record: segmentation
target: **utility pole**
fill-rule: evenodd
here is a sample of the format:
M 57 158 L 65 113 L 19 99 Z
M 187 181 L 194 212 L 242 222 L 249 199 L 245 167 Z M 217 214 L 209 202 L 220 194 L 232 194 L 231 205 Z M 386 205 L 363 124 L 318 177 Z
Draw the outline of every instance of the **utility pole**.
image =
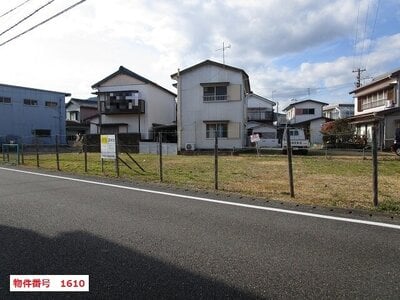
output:
M 357 73 L 355 85 L 357 89 L 358 88 L 361 86 L 361 73 L 366 71 L 366 69 L 362 69 L 358 68 L 357 69 L 352 71 L 353 73 Z
M 215 50 L 218 51 L 222 50 L 223 56 L 223 64 L 225 64 L 225 49 L 231 48 L 231 45 L 227 45 L 226 47 L 223 41 L 223 47 L 219 49 Z

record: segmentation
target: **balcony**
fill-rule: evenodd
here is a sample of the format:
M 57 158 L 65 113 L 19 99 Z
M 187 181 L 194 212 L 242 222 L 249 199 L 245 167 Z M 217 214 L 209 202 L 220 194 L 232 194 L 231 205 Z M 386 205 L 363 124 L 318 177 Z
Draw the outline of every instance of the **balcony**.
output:
M 274 113 L 273 111 L 259 110 L 251 110 L 249 109 L 247 114 L 248 120 L 249 121 L 255 121 L 265 123 L 274 121 Z
M 205 102 L 220 101 L 224 101 L 228 100 L 228 96 L 226 95 L 204 95 L 203 97 L 203 101 Z
M 104 114 L 108 115 L 115 114 L 144 114 L 145 112 L 145 100 L 138 100 L 138 105 L 134 105 L 134 101 L 130 100 L 124 100 L 115 100 L 108 104 L 102 103 L 101 108 L 101 113 Z

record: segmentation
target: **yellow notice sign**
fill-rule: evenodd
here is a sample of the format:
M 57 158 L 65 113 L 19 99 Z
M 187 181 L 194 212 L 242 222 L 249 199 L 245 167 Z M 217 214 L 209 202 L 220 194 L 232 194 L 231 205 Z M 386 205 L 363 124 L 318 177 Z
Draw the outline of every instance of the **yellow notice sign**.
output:
M 115 135 L 101 135 L 101 158 L 104 159 L 111 159 L 115 160 L 116 158 L 116 150 Z

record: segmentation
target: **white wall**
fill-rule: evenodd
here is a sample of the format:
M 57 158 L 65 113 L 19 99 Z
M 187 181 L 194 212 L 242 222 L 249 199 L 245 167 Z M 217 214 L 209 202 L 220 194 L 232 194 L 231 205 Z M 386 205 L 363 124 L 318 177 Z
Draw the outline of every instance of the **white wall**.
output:
M 250 108 L 265 108 L 271 110 L 273 110 L 273 105 L 271 102 L 262 100 L 256 96 L 252 95 L 248 95 L 247 98 L 247 107 Z
M 244 91 L 242 73 L 226 69 L 211 65 L 206 65 L 180 75 L 180 79 L 181 87 L 178 83 L 178 93 L 181 92 L 179 100 L 181 105 L 178 117 L 179 144 L 180 150 L 184 148 L 186 143 L 195 143 L 196 148 L 211 149 L 214 147 L 214 139 L 206 139 L 206 125 L 203 121 L 218 120 L 227 120 L 233 124 L 238 124 L 240 133 L 238 138 L 219 138 L 219 144 L 220 148 L 240 148 L 245 144 L 244 127 L 246 117 L 246 113 L 244 107 Z M 203 87 L 199 84 L 209 82 L 229 82 L 230 85 L 237 84 L 241 85 L 241 93 L 237 99 L 230 99 L 227 101 L 207 102 L 203 102 Z
M 139 153 L 148 154 L 159 154 L 159 143 L 155 142 L 140 142 L 139 145 Z M 162 154 L 165 155 L 177 155 L 177 144 L 175 143 L 162 143 Z
M 171 95 L 171 94 L 152 85 L 149 85 L 148 90 L 148 101 L 146 101 L 145 125 L 148 129 L 152 128 L 152 123 L 165 124 L 173 124 L 176 120 L 176 107 L 175 96 Z M 151 138 L 150 136 L 145 138 Z
M 128 86 L 135 85 L 142 85 L 145 83 L 143 82 L 130 76 L 123 74 L 119 74 L 111 78 L 102 84 L 99 88 L 114 87 L 121 87 L 125 85 L 130 85 Z
M 319 120 L 311 121 L 310 124 L 310 143 L 311 145 L 318 144 L 323 144 L 323 136 L 321 132 L 320 132 L 322 124 L 326 123 L 324 119 L 317 119 Z
M 323 106 L 324 105 L 309 101 L 308 102 L 304 102 L 296 104 L 287 112 L 287 117 L 290 123 L 298 123 L 306 121 L 320 117 L 322 117 L 322 112 Z M 308 114 L 306 115 L 296 115 L 295 110 L 296 108 L 301 109 L 306 109 L 304 108 L 310 109 L 314 108 L 314 110 L 315 110 L 313 115 Z

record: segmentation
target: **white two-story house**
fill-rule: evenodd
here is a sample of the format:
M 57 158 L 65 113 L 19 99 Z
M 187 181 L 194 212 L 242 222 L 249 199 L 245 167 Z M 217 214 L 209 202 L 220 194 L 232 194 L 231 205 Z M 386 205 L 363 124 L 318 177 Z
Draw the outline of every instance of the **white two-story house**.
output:
M 176 85 L 178 93 L 177 102 L 178 151 L 185 151 L 197 149 L 213 149 L 215 141 L 215 133 L 219 138 L 219 148 L 224 149 L 241 148 L 245 146 L 247 138 L 246 126 L 247 120 L 246 95 L 250 93 L 250 88 L 249 77 L 244 70 L 212 61 L 207 60 L 171 75 L 172 79 L 176 80 Z
M 274 124 L 275 118 L 274 107 L 276 103 L 268 99 L 253 93 L 251 93 L 246 96 L 247 106 L 247 129 L 248 135 L 253 134 L 258 134 L 260 138 L 267 139 L 277 139 L 277 129 Z
M 351 92 L 354 96 L 354 104 L 355 110 L 354 117 L 349 118 L 350 122 L 355 125 L 357 134 L 364 136 L 370 141 L 372 136 L 372 125 L 377 124 L 377 137 L 379 147 L 383 149 L 390 147 L 393 142 L 395 135 L 396 128 L 400 128 L 400 68 L 382 75 L 375 78 L 369 83 L 359 87 Z
M 354 115 L 354 104 L 346 104 L 342 103 L 340 104 L 331 104 L 323 107 L 323 115 L 327 118 L 329 118 L 335 120 L 340 119 L 344 119 L 350 117 Z
M 323 107 L 328 104 L 323 102 L 307 99 L 308 100 L 294 101 L 283 110 L 286 114 L 287 121 L 290 126 L 303 128 L 306 136 L 309 140 L 311 145 L 319 144 L 323 144 L 323 137 L 321 132 L 320 132 L 322 124 L 331 119 L 329 119 L 323 116 Z
M 98 103 L 99 117 L 92 120 L 90 133 L 95 133 L 110 134 L 117 133 L 139 133 L 140 139 L 145 140 L 153 139 L 154 130 L 153 126 L 162 124 L 167 125 L 175 124 L 176 118 L 176 94 L 141 76 L 121 66 L 116 72 L 108 76 L 92 86 L 96 91 Z

